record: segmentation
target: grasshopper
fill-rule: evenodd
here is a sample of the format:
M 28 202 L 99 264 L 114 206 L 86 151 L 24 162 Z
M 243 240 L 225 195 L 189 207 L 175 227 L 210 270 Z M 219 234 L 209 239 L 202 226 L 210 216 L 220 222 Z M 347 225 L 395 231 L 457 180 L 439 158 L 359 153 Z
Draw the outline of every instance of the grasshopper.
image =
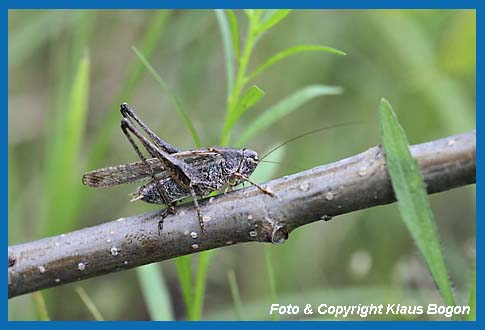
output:
M 202 232 L 205 232 L 203 217 L 197 199 L 208 195 L 213 192 L 230 188 L 246 181 L 251 183 L 264 193 L 273 196 L 271 192 L 251 181 L 249 177 L 254 171 L 260 161 L 257 152 L 246 148 L 241 149 L 226 147 L 213 147 L 182 151 L 161 139 L 144 123 L 140 119 L 126 102 L 119 107 L 122 115 L 121 128 L 140 159 L 140 161 L 127 164 L 106 167 L 88 172 L 83 175 L 82 181 L 85 185 L 98 188 L 142 181 L 148 179 L 146 183 L 139 187 L 136 192 L 132 193 L 132 201 L 139 200 L 149 203 L 166 205 L 159 222 L 159 232 L 163 227 L 163 219 L 169 214 L 176 214 L 176 203 L 187 198 L 192 198 L 195 207 Z M 135 140 L 139 141 L 151 158 L 145 157 Z M 149 137 L 145 137 L 137 127 L 136 123 L 142 130 Z

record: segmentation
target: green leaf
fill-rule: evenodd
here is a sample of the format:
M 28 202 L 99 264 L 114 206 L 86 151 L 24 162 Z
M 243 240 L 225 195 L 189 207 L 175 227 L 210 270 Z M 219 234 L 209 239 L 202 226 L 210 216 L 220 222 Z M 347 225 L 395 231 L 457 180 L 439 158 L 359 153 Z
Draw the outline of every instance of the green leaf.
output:
M 273 267 L 272 262 L 271 249 L 270 251 L 271 246 L 265 245 L 263 247 L 264 252 L 266 269 L 267 271 L 269 288 L 270 290 L 271 304 L 276 303 L 278 303 L 277 291 L 276 290 L 276 281 Z M 278 313 L 272 313 L 272 317 L 275 321 L 279 319 Z
M 249 19 L 252 19 L 253 18 L 255 14 L 255 10 L 253 9 L 247 9 L 243 11 L 245 12 L 245 13 Z
M 286 49 L 278 53 L 271 57 L 267 60 L 255 70 L 247 77 L 247 81 L 250 81 L 257 77 L 258 75 L 272 65 L 286 58 L 300 53 L 316 51 L 323 52 L 331 53 L 339 55 L 346 55 L 346 53 L 331 47 L 318 45 L 298 45 Z
M 257 31 L 258 34 L 268 30 L 281 21 L 288 15 L 291 13 L 291 10 L 284 9 L 286 10 L 280 9 L 282 10 L 276 10 L 264 20 L 258 28 Z
M 77 286 L 75 289 L 81 299 L 93 317 L 96 321 L 104 321 L 104 319 L 102 315 L 94 303 L 87 294 L 85 290 L 80 286 Z
M 165 92 L 180 115 L 181 116 L 186 127 L 189 131 L 196 147 L 201 147 L 200 139 L 188 115 L 181 105 L 181 103 L 174 93 L 170 91 L 165 83 L 155 69 L 151 65 L 139 50 L 134 46 L 132 46 L 132 49 L 155 79 L 159 84 L 164 92 Z
M 236 320 L 243 320 L 243 315 L 242 304 L 239 289 L 238 287 L 235 273 L 233 269 L 230 269 L 227 273 L 228 280 L 232 298 L 233 300 L 235 315 Z
M 35 305 L 36 313 L 39 320 L 44 321 L 49 321 L 50 319 L 48 313 L 46 304 L 41 292 L 42 291 L 35 291 L 34 293 L 33 291 L 33 296 Z
M 314 98 L 319 96 L 340 94 L 343 90 L 339 87 L 320 85 L 313 85 L 305 87 L 279 102 L 265 111 L 256 119 L 252 122 L 241 136 L 240 136 L 235 145 L 238 146 L 245 146 L 250 139 L 260 132 L 269 127 L 275 122 L 281 119 L 297 109 L 304 104 Z
M 231 32 L 232 42 L 233 44 L 234 56 L 236 59 L 239 58 L 239 33 L 237 17 L 234 12 L 234 11 L 230 10 L 226 10 L 227 15 Z
M 235 107 L 233 111 L 229 113 L 224 125 L 223 132 L 223 137 L 227 137 L 228 140 L 230 131 L 237 122 L 246 111 L 257 103 L 262 97 L 264 93 L 260 88 L 255 85 L 253 85 L 245 92 L 239 100 Z M 228 142 L 227 140 L 223 142 Z
M 455 301 L 436 227 L 423 180 L 416 160 L 412 157 L 405 132 L 398 122 L 395 114 L 389 102 L 382 98 L 379 111 L 382 138 L 386 156 L 386 162 L 393 189 L 397 199 L 400 213 L 406 225 L 423 256 L 434 280 L 443 298 L 448 305 L 455 305 Z
M 89 73 L 90 63 L 86 53 L 79 61 L 69 93 L 67 107 L 56 113 L 52 135 L 48 140 L 49 157 L 46 157 L 45 188 L 44 196 L 45 200 L 44 219 L 49 220 L 45 223 L 47 234 L 52 235 L 59 232 L 65 232 L 72 228 L 73 223 L 77 218 L 73 216 L 75 209 L 78 205 L 79 192 L 78 185 L 81 169 L 79 168 L 81 143 L 84 133 L 88 105 L 89 83 Z
M 233 26 L 229 27 L 228 19 L 222 9 L 216 9 L 215 12 L 218 23 L 221 33 L 224 52 L 225 57 L 225 61 L 227 81 L 228 98 L 233 90 L 234 84 L 234 76 L 235 72 L 234 63 L 235 50 L 233 46 L 234 41 L 231 35 Z
M 192 283 L 192 270 L 191 261 L 192 259 L 190 255 L 181 256 L 174 259 L 175 264 L 179 282 L 182 293 L 182 295 L 187 312 L 190 319 L 192 304 L 193 306 Z
M 158 263 L 153 263 L 136 268 L 136 270 L 141 287 L 143 295 L 149 311 L 150 316 L 152 321 L 159 321 L 172 320 L 174 319 L 170 294 L 168 289 L 162 272 Z
M 198 263 L 196 276 L 195 280 L 195 284 L 193 302 L 191 320 L 200 320 L 201 318 L 203 306 L 203 301 L 205 293 L 205 289 L 207 280 L 208 266 L 209 268 L 210 261 L 216 250 L 206 251 L 199 253 L 198 258 Z

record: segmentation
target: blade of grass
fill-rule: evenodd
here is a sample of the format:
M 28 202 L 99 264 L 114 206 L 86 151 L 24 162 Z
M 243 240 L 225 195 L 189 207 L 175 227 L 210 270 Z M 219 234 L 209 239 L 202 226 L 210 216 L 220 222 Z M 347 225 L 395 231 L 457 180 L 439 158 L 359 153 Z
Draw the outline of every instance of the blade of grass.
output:
M 235 59 L 239 59 L 239 30 L 237 18 L 236 14 L 231 10 L 226 10 L 227 15 L 230 29 L 231 30 L 231 34 Z
M 243 316 L 242 303 L 238 286 L 235 273 L 233 269 L 230 269 L 227 273 L 228 280 L 232 298 L 233 300 L 235 316 L 236 320 L 243 320 Z
M 36 312 L 38 319 L 42 321 L 49 321 L 50 319 L 48 314 L 47 307 L 41 292 L 37 291 L 33 293 L 33 295 Z
M 380 103 L 379 112 L 382 138 L 386 156 L 387 167 L 391 181 L 398 203 L 399 210 L 404 221 L 425 260 L 429 270 L 443 298 L 448 305 L 455 305 L 455 301 L 436 227 L 423 180 L 416 160 L 412 157 L 405 132 L 398 122 L 395 114 L 389 102 L 382 98 Z
M 167 288 L 163 274 L 158 263 L 153 263 L 140 267 L 136 268 L 137 275 L 139 280 L 144 298 L 152 321 L 165 321 L 174 319 L 171 300 L 168 288 Z
M 255 135 L 269 127 L 274 123 L 296 110 L 301 106 L 315 97 L 327 95 L 336 95 L 341 93 L 342 89 L 339 87 L 320 85 L 310 85 L 312 86 L 307 86 L 294 93 L 268 109 L 256 118 L 241 135 L 235 144 L 237 146 L 245 146 Z
M 192 320 L 200 320 L 202 315 L 203 303 L 207 278 L 208 268 L 211 259 L 214 254 L 214 251 L 204 251 L 198 255 L 198 263 L 196 276 L 195 280 L 194 295 L 194 299 L 192 309 Z
M 268 30 L 278 23 L 291 13 L 291 10 L 285 9 L 279 9 L 281 10 L 276 10 L 270 15 L 264 15 L 264 19 L 259 27 L 258 26 L 257 32 L 258 34 Z
M 274 55 L 267 60 L 250 74 L 246 79 L 248 82 L 252 80 L 269 67 L 282 60 L 294 55 L 305 52 L 309 52 L 314 51 L 331 53 L 339 55 L 346 55 L 346 53 L 331 47 L 318 45 L 298 45 L 286 49 Z
M 89 60 L 86 54 L 79 63 L 69 95 L 67 109 L 57 113 L 55 127 L 52 133 L 54 138 L 48 139 L 53 144 L 48 146 L 51 150 L 49 159 L 46 159 L 46 179 L 44 196 L 45 200 L 45 218 L 46 233 L 51 235 L 57 232 L 64 232 L 69 230 L 76 219 L 73 215 L 73 211 L 77 204 L 79 195 L 77 185 L 80 176 L 79 159 L 81 143 L 84 132 L 88 104 L 89 82 Z
M 162 89 L 167 95 L 183 120 L 186 127 L 189 131 L 197 148 L 201 146 L 200 139 L 194 127 L 190 118 L 182 106 L 181 103 L 174 93 L 170 91 L 165 83 L 157 72 L 150 64 L 140 51 L 134 46 L 131 48 L 142 62 L 146 68 L 152 75 L 157 82 L 158 82 Z
M 270 246 L 264 244 L 263 248 L 264 252 L 266 269 L 267 271 L 269 288 L 270 290 L 271 304 L 275 303 L 279 303 L 278 302 L 276 287 L 276 283 L 274 271 L 272 263 L 272 259 L 271 255 Z M 278 313 L 272 313 L 272 319 L 274 320 L 278 320 L 279 318 Z
M 107 115 L 99 126 L 103 128 L 99 132 L 97 136 L 93 139 L 92 148 L 88 163 L 87 168 L 91 169 L 100 167 L 105 154 L 109 147 L 109 144 L 115 130 L 119 130 L 119 125 L 115 124 L 120 120 L 118 109 L 120 103 L 129 101 L 136 87 L 139 83 L 145 71 L 145 67 L 143 63 L 137 60 L 132 65 L 128 71 L 128 75 L 118 93 L 113 104 L 108 109 Z M 160 38 L 172 11 L 162 10 L 155 13 L 141 39 L 139 50 L 149 59 L 153 53 Z
M 77 286 L 75 289 L 80 298 L 96 321 L 104 321 L 103 317 L 94 303 L 87 294 L 85 290 L 80 286 Z
M 182 256 L 175 259 L 174 261 L 182 294 L 183 299 L 189 318 L 191 317 L 192 313 L 193 300 L 192 287 L 192 270 L 191 261 L 192 259 L 190 255 L 188 256 Z
M 227 83 L 227 93 L 228 95 L 233 91 L 235 70 L 234 65 L 235 50 L 234 45 L 234 36 L 232 36 L 234 27 L 233 25 L 230 26 L 226 15 L 222 9 L 216 9 L 215 13 L 221 33 L 222 40 L 225 58 L 226 73 Z M 235 28 L 237 29 L 237 24 Z M 232 21 L 231 24 L 234 24 Z
M 229 140 L 230 132 L 233 127 L 241 117 L 248 109 L 252 107 L 264 96 L 264 92 L 257 86 L 253 85 L 243 94 L 233 111 L 229 113 L 223 129 L 223 136 L 227 138 L 227 143 Z

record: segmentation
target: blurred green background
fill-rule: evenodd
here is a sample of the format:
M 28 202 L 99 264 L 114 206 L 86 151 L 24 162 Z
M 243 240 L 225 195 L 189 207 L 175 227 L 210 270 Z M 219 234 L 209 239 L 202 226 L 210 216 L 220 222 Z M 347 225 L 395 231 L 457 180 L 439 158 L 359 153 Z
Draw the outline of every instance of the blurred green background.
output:
M 13 10 L 9 12 L 9 244 L 18 244 L 159 208 L 141 202 L 129 203 L 129 195 L 137 186 L 122 186 L 100 191 L 81 186 L 82 173 L 98 167 L 135 161 L 136 156 L 119 128 L 119 103 L 127 101 L 159 136 L 181 149 L 194 148 L 193 140 L 172 103 L 131 47 L 136 46 L 179 99 L 200 137 L 202 146 L 219 145 L 227 99 L 225 61 L 220 29 L 214 11 L 198 10 L 170 11 L 127 10 L 77 11 L 54 10 L 44 11 Z M 474 10 L 358 10 L 295 10 L 260 38 L 248 64 L 253 69 L 276 52 L 301 43 L 327 45 L 346 52 L 347 56 L 319 52 L 303 53 L 277 63 L 254 80 L 266 96 L 243 116 L 231 133 L 234 142 L 263 111 L 305 86 L 319 84 L 343 87 L 343 93 L 314 98 L 252 138 L 246 146 L 263 153 L 279 143 L 316 128 L 354 121 L 363 125 L 335 128 L 288 144 L 278 158 L 283 165 L 266 165 L 256 177 L 277 177 L 348 157 L 380 143 L 377 115 L 378 100 L 383 96 L 392 103 L 411 145 L 475 129 L 476 25 Z M 272 301 L 304 305 L 321 303 L 345 305 L 379 303 L 423 304 L 443 302 L 394 204 L 355 212 L 325 223 L 317 222 L 294 231 L 284 245 L 245 244 L 223 248 L 213 254 L 208 267 L 202 319 L 271 319 L 267 312 Z M 134 269 L 42 291 L 51 320 L 94 318 L 75 288 L 81 285 L 105 320 L 188 318 L 173 260 L 156 265 L 157 274 L 150 282 Z M 475 186 L 470 186 L 430 196 L 431 202 L 459 304 L 467 303 L 475 257 Z M 9 300 L 9 320 L 28 320 L 40 318 L 33 295 L 26 295 Z M 243 45 L 247 20 L 242 11 L 236 11 Z M 159 295 L 149 298 L 150 284 Z M 196 270 L 196 256 L 190 261 Z

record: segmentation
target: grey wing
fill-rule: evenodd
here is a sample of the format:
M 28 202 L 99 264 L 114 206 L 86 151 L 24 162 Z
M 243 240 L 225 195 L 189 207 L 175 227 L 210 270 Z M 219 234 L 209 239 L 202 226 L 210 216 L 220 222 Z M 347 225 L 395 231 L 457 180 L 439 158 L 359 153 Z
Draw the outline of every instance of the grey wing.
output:
M 142 180 L 151 176 L 150 169 L 141 161 L 131 163 L 106 167 L 88 172 L 84 174 L 82 180 L 83 184 L 91 187 L 100 188 L 109 187 L 117 185 L 137 182 Z M 184 151 L 172 154 L 175 157 L 184 161 L 197 169 L 200 168 L 204 168 L 206 163 L 214 157 L 217 153 L 209 151 L 208 149 L 197 149 L 192 151 Z M 153 170 L 157 178 L 161 179 L 168 176 L 161 162 L 157 158 L 147 159 L 150 166 Z
M 82 180 L 83 184 L 92 187 L 100 188 L 101 187 L 109 187 L 122 184 L 137 182 L 151 176 L 150 170 L 142 161 L 132 163 L 106 167 L 88 172 L 83 175 Z M 157 177 L 166 175 L 165 171 L 159 160 L 155 158 L 147 160 Z

